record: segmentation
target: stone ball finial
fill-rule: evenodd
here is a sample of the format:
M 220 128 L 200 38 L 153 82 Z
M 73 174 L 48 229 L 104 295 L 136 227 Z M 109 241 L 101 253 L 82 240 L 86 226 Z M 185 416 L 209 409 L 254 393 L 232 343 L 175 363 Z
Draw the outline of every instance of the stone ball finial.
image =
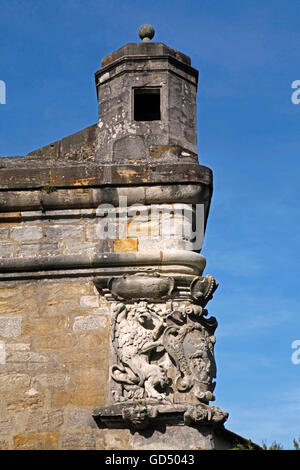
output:
M 155 31 L 152 25 L 148 24 L 144 24 L 139 28 L 138 32 L 139 36 L 142 40 L 144 42 L 150 42 L 153 37 L 154 37 L 155 33 Z

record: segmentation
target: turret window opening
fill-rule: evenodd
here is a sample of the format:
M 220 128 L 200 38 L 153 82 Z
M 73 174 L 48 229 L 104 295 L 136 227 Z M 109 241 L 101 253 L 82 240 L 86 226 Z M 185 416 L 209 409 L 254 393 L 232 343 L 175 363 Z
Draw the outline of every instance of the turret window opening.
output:
M 161 109 L 160 88 L 134 88 L 134 121 L 150 121 L 161 120 Z

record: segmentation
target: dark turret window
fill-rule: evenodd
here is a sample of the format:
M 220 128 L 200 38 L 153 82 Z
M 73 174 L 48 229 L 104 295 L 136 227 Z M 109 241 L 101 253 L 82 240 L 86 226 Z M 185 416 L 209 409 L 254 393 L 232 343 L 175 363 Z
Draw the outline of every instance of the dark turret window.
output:
M 161 120 L 160 92 L 160 88 L 134 88 L 134 121 L 148 121 Z

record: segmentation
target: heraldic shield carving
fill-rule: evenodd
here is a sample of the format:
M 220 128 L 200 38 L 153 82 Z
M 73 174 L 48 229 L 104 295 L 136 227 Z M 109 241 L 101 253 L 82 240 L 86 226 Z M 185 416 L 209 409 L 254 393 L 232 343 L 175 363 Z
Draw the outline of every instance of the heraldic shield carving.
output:
M 161 420 L 182 421 L 188 425 L 211 422 L 224 422 L 228 415 L 215 406 L 209 406 L 209 402 L 215 399 L 213 393 L 215 387 L 216 367 L 214 355 L 215 333 L 218 321 L 213 317 L 208 317 L 208 312 L 204 307 L 211 298 L 217 286 L 213 276 L 193 279 L 188 288 L 180 286 L 175 279 L 157 274 L 151 275 L 137 274 L 109 280 L 107 284 L 109 292 L 113 299 L 111 306 L 111 357 L 110 378 L 111 406 L 96 410 L 94 416 L 97 422 L 109 427 L 115 425 L 141 429 Z M 155 298 L 156 292 L 160 293 L 160 299 Z

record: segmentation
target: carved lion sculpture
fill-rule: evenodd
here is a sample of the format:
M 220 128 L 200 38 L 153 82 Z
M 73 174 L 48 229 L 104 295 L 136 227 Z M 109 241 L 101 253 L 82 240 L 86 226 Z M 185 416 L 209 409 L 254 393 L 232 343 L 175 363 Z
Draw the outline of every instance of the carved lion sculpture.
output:
M 166 397 L 155 388 L 160 387 L 162 390 L 168 383 L 168 379 L 165 367 L 162 365 L 150 363 L 150 357 L 152 352 L 158 348 L 162 344 L 159 339 L 166 326 L 163 321 L 151 306 L 144 302 L 140 302 L 128 307 L 123 304 L 119 304 L 115 306 L 112 321 L 112 340 L 120 363 L 112 366 L 111 371 L 112 377 L 116 382 L 129 385 L 133 385 L 143 388 L 145 397 L 162 400 Z

